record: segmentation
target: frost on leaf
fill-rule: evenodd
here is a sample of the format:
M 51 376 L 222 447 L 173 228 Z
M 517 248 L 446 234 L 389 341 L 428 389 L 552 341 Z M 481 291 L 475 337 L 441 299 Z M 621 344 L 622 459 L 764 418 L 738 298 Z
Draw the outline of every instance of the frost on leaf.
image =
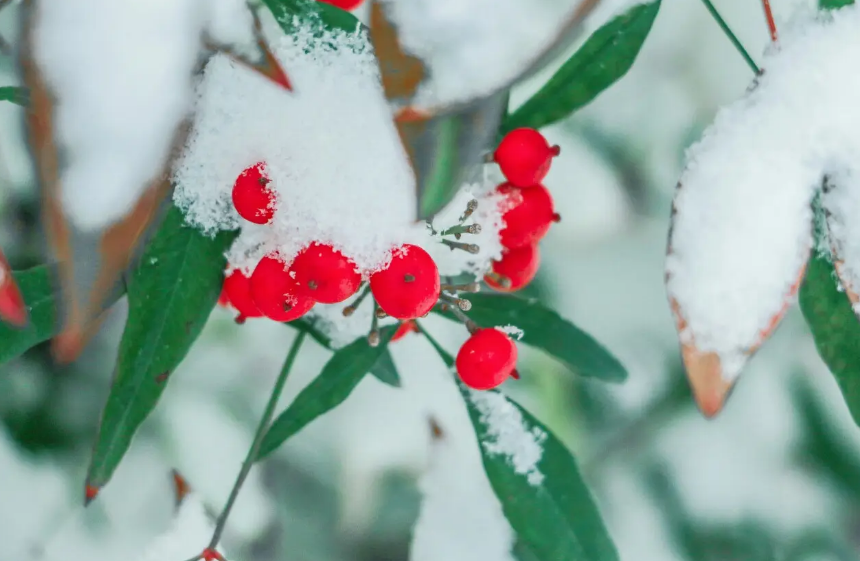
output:
M 676 193 L 666 268 L 667 289 L 678 324 L 686 368 L 699 405 L 706 415 L 718 413 L 730 388 L 748 358 L 776 327 L 798 286 L 813 243 L 811 201 L 827 175 L 834 186 L 824 197 L 824 206 L 832 215 L 831 232 L 850 276 L 856 274 L 850 263 L 860 264 L 850 227 L 860 193 L 854 170 L 860 154 L 860 115 L 856 103 L 860 82 L 854 68 L 860 56 L 860 10 L 851 7 L 832 14 L 817 14 L 796 19 L 782 29 L 779 46 L 766 54 L 763 73 L 744 98 L 721 110 L 703 138 L 687 153 L 687 164 Z
M 496 326 L 496 330 L 497 329 L 505 333 L 512 338 L 518 341 L 521 340 L 525 333 L 524 330 L 516 326 L 508 324 L 510 325 Z
M 409 557 L 410 561 L 514 561 L 510 552 L 513 544 L 513 531 L 503 513 L 501 505 L 488 481 L 475 451 L 458 448 L 448 435 L 434 441 L 431 452 L 430 465 L 418 483 L 423 496 L 420 513 L 414 528 Z
M 481 423 L 485 425 L 488 437 L 482 440 L 481 445 L 488 454 L 505 456 L 515 473 L 526 477 L 529 483 L 536 486 L 543 482 L 544 476 L 540 471 L 538 465 L 543 455 L 543 443 L 547 435 L 537 427 L 529 428 L 520 412 L 502 393 L 495 391 L 477 391 L 469 390 L 469 399 L 481 413 Z

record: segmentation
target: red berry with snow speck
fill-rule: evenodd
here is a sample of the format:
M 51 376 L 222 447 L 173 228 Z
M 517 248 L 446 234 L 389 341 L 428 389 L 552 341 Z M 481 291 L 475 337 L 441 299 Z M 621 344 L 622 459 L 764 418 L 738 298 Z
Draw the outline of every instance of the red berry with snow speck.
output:
M 286 265 L 274 255 L 268 255 L 259 262 L 251 277 L 251 294 L 259 310 L 267 317 L 275 321 L 284 322 L 295 320 L 307 313 L 314 305 L 314 300 L 297 294 L 297 284 Z
M 508 182 L 497 187 L 497 192 L 503 196 L 502 208 L 505 227 L 499 232 L 501 244 L 505 247 L 511 249 L 534 244 L 545 236 L 553 222 L 557 220 L 558 216 L 555 212 L 552 198 L 548 190 L 541 184 L 523 188 L 516 187 Z
M 356 9 L 362 4 L 364 0 L 318 0 L 321 2 L 329 4 L 339 8 L 346 11 L 351 11 Z
M 539 184 L 546 176 L 550 168 L 552 158 L 560 153 L 559 146 L 550 146 L 544 136 L 535 129 L 527 128 L 519 128 L 508 133 L 500 143 L 494 155 L 494 159 L 509 182 L 518 187 L 527 187 Z
M 491 328 L 477 330 L 461 347 L 456 358 L 456 367 L 458 375 L 465 385 L 476 390 L 486 390 L 495 388 L 502 384 L 515 370 L 517 358 L 517 347 L 505 333 L 498 329 Z
M 422 248 L 409 244 L 405 244 L 394 251 L 390 265 L 385 269 L 370 276 L 370 285 L 373 296 L 384 312 L 397 319 L 415 319 L 429 312 L 438 300 L 440 293 L 440 279 L 438 269 L 431 256 Z
M 297 284 L 297 294 L 314 300 L 318 302 L 330 304 L 342 302 L 354 294 L 358 289 L 361 283 L 361 275 L 357 272 L 355 263 L 329 245 L 315 242 L 300 252 L 295 258 L 290 268 Z
M 270 182 L 265 170 L 265 164 L 261 162 L 244 170 L 237 178 L 232 191 L 232 201 L 239 215 L 247 221 L 257 224 L 268 224 L 274 216 L 275 194 L 268 186 Z
M 504 292 L 511 292 L 523 288 L 533 280 L 538 270 L 540 263 L 540 254 L 537 245 L 528 245 L 516 249 L 504 250 L 500 261 L 494 261 L 492 265 L 492 274 L 485 276 L 485 282 L 494 289 Z
M 239 270 L 234 270 L 225 278 L 222 292 L 231 306 L 240 314 L 237 320 L 240 323 L 248 318 L 253 318 L 262 317 L 262 313 L 255 304 L 251 294 L 250 278 L 246 276 Z

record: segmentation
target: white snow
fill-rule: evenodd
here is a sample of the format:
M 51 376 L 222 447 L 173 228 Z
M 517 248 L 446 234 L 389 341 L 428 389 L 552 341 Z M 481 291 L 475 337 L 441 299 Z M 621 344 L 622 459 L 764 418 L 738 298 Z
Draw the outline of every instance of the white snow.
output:
M 505 333 L 512 338 L 518 341 L 521 340 L 525 333 L 524 330 L 514 325 L 509 324 L 502 326 L 496 326 L 495 328 Z
M 825 174 L 832 174 L 841 182 L 824 204 L 838 217 L 850 212 L 856 203 L 854 167 L 860 156 L 860 115 L 856 102 L 860 79 L 853 68 L 860 54 L 860 10 L 848 7 L 829 16 L 798 17 L 780 28 L 780 48 L 769 50 L 764 62 L 765 74 L 744 98 L 721 110 L 701 141 L 687 153 L 687 167 L 681 178 L 674 205 L 676 210 L 666 267 L 668 294 L 676 300 L 688 325 L 681 340 L 694 343 L 699 350 L 716 352 L 721 358 L 725 379 L 733 379 L 742 368 L 747 350 L 759 342 L 760 334 L 782 307 L 807 258 L 812 242 L 812 214 L 810 203 Z M 836 235 L 844 221 L 836 220 Z M 844 247 L 850 253 L 858 249 L 853 245 Z
M 463 449 L 447 433 L 440 439 L 434 440 L 431 450 L 430 465 L 418 483 L 423 497 L 420 513 L 414 529 L 409 557 L 410 561 L 514 561 L 510 552 L 514 538 L 513 532 L 483 471 L 478 455 Z
M 412 221 L 415 207 L 414 180 L 395 129 L 379 83 L 376 65 L 363 33 L 334 32 L 315 37 L 309 28 L 290 38 L 272 29 L 271 49 L 287 71 L 296 91 L 289 93 L 222 55 L 210 60 L 199 88 L 194 126 L 185 151 L 175 166 L 173 178 L 178 184 L 174 200 L 185 211 L 190 222 L 208 232 L 243 225 L 242 233 L 229 255 L 232 264 L 249 272 L 263 254 L 276 251 L 287 261 L 313 240 L 331 244 L 355 261 L 362 273 L 380 268 L 390 257 L 390 249 L 412 237 L 427 237 Z M 232 206 L 230 195 L 234 181 L 245 168 L 265 161 L 272 181 L 268 186 L 277 192 L 280 202 L 271 225 L 255 226 L 241 221 Z
M 482 441 L 482 445 L 487 453 L 494 455 L 503 455 L 517 474 L 525 476 L 531 485 L 537 486 L 542 483 L 544 476 L 540 471 L 538 465 L 543 455 L 542 445 L 547 435 L 537 427 L 528 428 L 520 411 L 501 393 L 496 391 L 477 391 L 469 390 L 469 400 L 477 407 L 481 414 L 481 422 L 486 425 L 489 439 Z
M 200 554 L 209 542 L 214 530 L 214 523 L 209 517 L 202 501 L 192 493 L 185 498 L 173 523 L 173 527 L 154 541 L 137 561 L 152 561 L 181 560 L 188 559 Z M 220 548 L 219 551 L 225 558 L 232 559 Z
M 191 75 L 200 53 L 203 35 L 245 49 L 253 42 L 252 19 L 244 0 L 156 0 L 121 2 L 110 0 L 41 0 L 38 4 L 38 16 L 33 35 L 35 59 L 58 102 L 55 107 L 57 145 L 67 165 L 60 171 L 61 199 L 68 218 L 81 229 L 96 230 L 115 222 L 131 209 L 144 190 L 163 172 L 180 124 L 191 107 L 192 89 Z

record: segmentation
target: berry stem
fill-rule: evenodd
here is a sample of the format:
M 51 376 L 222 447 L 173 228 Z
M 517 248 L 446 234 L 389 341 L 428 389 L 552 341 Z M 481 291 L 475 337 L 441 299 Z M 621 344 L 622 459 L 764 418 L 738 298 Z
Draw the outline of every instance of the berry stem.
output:
M 471 216 L 478 207 L 478 201 L 475 199 L 471 199 L 467 204 L 466 209 L 459 219 L 459 223 L 463 222 Z
M 709 13 L 729 39 L 733 45 L 738 51 L 755 74 L 760 74 L 761 70 L 752 58 L 734 33 L 716 9 L 710 0 L 702 0 Z
M 276 381 L 255 434 L 254 439 L 235 482 L 225 506 L 217 520 L 214 532 L 207 549 L 214 551 L 220 540 L 230 513 L 241 489 L 257 457 L 265 434 L 270 424 L 288 375 L 293 365 L 306 335 L 305 331 L 299 331 L 290 349 Z
M 440 293 L 439 299 L 456 307 L 465 312 L 471 310 L 471 302 L 467 300 L 448 295 L 449 294 Z
M 442 236 L 453 235 L 458 236 L 462 234 L 479 234 L 481 231 L 481 226 L 478 224 L 472 224 L 470 225 L 459 225 L 453 226 L 447 229 L 441 233 Z
M 469 244 L 442 239 L 442 243 L 446 245 L 453 250 L 457 249 L 465 251 L 472 254 L 476 254 L 480 252 L 480 247 L 475 244 Z
M 371 286 L 367 285 L 359 296 L 349 305 L 343 309 L 343 315 L 346 317 L 351 316 L 355 312 L 362 302 L 370 292 L 370 287 Z
M 367 337 L 368 343 L 371 347 L 377 347 L 380 342 L 380 335 L 378 327 L 379 313 L 381 310 L 378 305 L 378 303 L 374 300 L 373 304 L 374 308 L 372 316 L 371 329 Z
M 480 327 L 464 313 L 460 308 L 458 304 L 453 303 L 447 305 L 447 309 L 451 311 L 454 316 L 465 325 L 470 334 L 476 332 Z
M 465 284 L 451 284 L 449 283 L 441 285 L 440 290 L 452 293 L 463 292 L 472 293 L 476 293 L 480 291 L 480 283 L 476 282 Z
M 444 362 L 448 368 L 452 368 L 455 363 L 453 356 L 448 353 L 436 340 L 430 333 L 426 331 L 419 321 L 415 322 L 418 331 L 429 341 L 431 345 Z
M 762 5 L 770 34 L 772 42 L 778 42 L 778 37 L 777 30 L 773 14 L 771 8 L 769 0 L 762 0 Z

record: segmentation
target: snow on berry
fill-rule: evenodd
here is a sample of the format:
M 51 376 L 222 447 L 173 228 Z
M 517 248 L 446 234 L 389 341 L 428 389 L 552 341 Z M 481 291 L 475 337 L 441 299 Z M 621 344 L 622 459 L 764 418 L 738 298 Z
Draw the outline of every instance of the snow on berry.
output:
M 499 186 L 496 191 L 504 198 L 503 207 L 504 211 L 503 218 L 505 226 L 500 232 L 500 240 L 502 245 L 509 249 L 535 244 L 546 235 L 552 223 L 557 219 L 552 198 L 548 190 L 542 185 L 538 184 L 530 187 L 520 188 L 507 183 Z
M 285 322 L 297 319 L 309 311 L 314 306 L 314 300 L 298 293 L 298 286 L 293 274 L 277 255 L 270 255 L 265 257 L 259 262 L 250 279 L 250 287 L 251 295 L 257 307 L 266 317 L 279 322 Z
M 506 334 L 500 330 L 493 328 L 488 329 L 480 329 L 471 335 L 459 350 L 456 359 L 456 369 L 460 378 L 466 386 L 478 390 L 486 390 L 495 388 L 502 384 L 515 370 L 517 358 L 517 347 Z
M 487 427 L 487 438 L 480 443 L 488 454 L 505 456 L 516 473 L 525 476 L 530 484 L 536 486 L 543 482 L 544 476 L 540 471 L 538 466 L 543 455 L 542 446 L 547 434 L 537 427 L 528 427 L 521 413 L 500 391 L 479 391 L 471 390 L 468 398 L 481 414 L 480 422 Z
M 527 128 L 518 128 L 505 135 L 494 154 L 494 159 L 509 182 L 518 187 L 529 187 L 539 184 L 546 176 L 549 171 L 553 158 L 558 155 L 560 150 L 558 146 L 550 146 L 545 137 L 535 129 Z
M 718 411 L 732 381 L 737 377 L 746 359 L 771 328 L 793 292 L 813 244 L 811 201 L 826 174 L 836 179 L 832 193 L 825 196 L 825 206 L 835 216 L 833 232 L 838 241 L 850 238 L 848 223 L 852 222 L 859 184 L 853 179 L 860 152 L 860 115 L 856 102 L 860 80 L 853 68 L 860 55 L 860 8 L 852 6 L 834 12 L 799 18 L 780 28 L 780 44 L 765 55 L 764 71 L 744 98 L 721 110 L 701 141 L 688 151 L 686 169 L 679 182 L 667 261 L 667 290 L 676 312 L 690 378 L 702 378 L 700 404 L 712 414 Z M 860 258 L 857 245 L 842 244 L 847 267 L 859 266 Z
M 270 182 L 263 163 L 258 163 L 243 171 L 235 181 L 231 196 L 234 207 L 242 218 L 256 224 L 265 224 L 271 221 L 274 214 L 275 196 L 273 191 L 267 186 Z
M 415 319 L 427 313 L 439 299 L 441 282 L 437 266 L 429 254 L 421 248 L 407 243 L 396 250 L 388 266 L 370 276 L 370 286 L 374 297 L 382 310 L 392 317 L 399 319 Z
M 340 252 L 325 244 L 313 243 L 298 253 L 290 267 L 297 285 L 296 290 L 299 295 L 312 299 L 318 302 L 333 304 L 341 302 L 355 294 L 361 282 L 361 275 L 357 272 L 355 264 Z
M 485 276 L 485 282 L 496 290 L 508 292 L 520 290 L 531 282 L 536 275 L 540 264 L 540 254 L 537 245 L 533 244 L 514 249 L 504 250 L 501 260 L 492 262 L 492 273 Z

